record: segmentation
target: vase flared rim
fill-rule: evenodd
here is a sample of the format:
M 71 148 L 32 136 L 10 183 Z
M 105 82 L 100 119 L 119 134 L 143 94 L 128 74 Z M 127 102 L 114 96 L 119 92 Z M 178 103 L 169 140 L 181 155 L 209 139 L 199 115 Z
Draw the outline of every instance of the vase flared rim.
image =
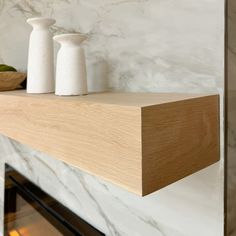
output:
M 56 20 L 52 18 L 44 17 L 35 17 L 27 19 L 27 23 L 31 24 L 34 23 L 41 23 L 45 22 L 46 24 L 46 21 L 48 25 L 51 25 L 56 23 Z
M 81 43 L 88 38 L 87 37 L 87 36 L 83 34 L 79 33 L 69 33 L 67 34 L 63 34 L 57 35 L 53 37 L 54 40 L 60 43 L 61 42 L 67 40 L 78 41 L 76 42 Z

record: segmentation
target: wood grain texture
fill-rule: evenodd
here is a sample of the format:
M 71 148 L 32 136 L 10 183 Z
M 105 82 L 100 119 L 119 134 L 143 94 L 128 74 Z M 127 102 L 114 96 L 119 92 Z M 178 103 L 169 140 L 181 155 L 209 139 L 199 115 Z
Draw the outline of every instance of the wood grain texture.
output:
M 145 195 L 172 183 L 201 169 L 219 160 L 220 154 L 219 144 L 220 140 L 219 133 L 219 117 L 218 96 L 210 96 L 181 101 L 173 103 L 169 103 L 156 106 L 146 107 L 142 109 L 142 144 L 143 160 L 142 164 L 143 172 L 142 176 L 143 186 L 143 194 Z
M 109 93 L 95 94 L 79 97 L 58 97 L 51 94 L 43 95 L 30 95 L 22 91 L 0 92 L 0 133 L 33 147 L 67 163 L 90 173 L 101 177 L 123 187 L 128 190 L 140 195 L 146 195 L 199 170 L 219 160 L 219 122 L 218 95 L 166 94 L 124 93 Z
M 7 71 L 9 72 L 0 72 L 0 91 L 6 91 L 13 90 L 20 87 L 20 85 L 26 78 L 26 73 L 17 72 L 13 72 Z

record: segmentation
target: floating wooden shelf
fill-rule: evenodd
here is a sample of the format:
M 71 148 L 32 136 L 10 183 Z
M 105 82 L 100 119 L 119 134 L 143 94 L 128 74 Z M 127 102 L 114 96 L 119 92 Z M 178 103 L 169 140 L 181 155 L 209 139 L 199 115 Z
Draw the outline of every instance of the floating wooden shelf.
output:
M 58 97 L 52 94 L 46 95 L 30 95 L 22 91 L 0 92 L 0 133 L 48 154 L 67 163 L 112 182 L 140 195 L 145 195 L 157 190 L 197 171 L 219 160 L 219 95 L 204 94 L 200 95 L 187 94 L 143 93 L 104 93 L 78 97 Z

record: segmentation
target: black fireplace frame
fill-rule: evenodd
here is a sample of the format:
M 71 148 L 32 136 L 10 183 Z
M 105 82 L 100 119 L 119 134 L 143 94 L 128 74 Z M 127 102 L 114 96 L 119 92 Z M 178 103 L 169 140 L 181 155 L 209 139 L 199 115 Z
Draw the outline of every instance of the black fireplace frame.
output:
M 4 212 L 4 236 L 9 235 L 5 232 L 9 231 L 8 227 L 7 214 L 16 212 L 16 195 L 18 194 L 38 212 L 47 220 L 57 229 L 64 235 L 69 236 L 101 236 L 105 234 L 96 229 L 88 223 L 64 206 L 54 198 L 49 195 L 17 171 L 12 167 L 5 163 L 5 189 Z

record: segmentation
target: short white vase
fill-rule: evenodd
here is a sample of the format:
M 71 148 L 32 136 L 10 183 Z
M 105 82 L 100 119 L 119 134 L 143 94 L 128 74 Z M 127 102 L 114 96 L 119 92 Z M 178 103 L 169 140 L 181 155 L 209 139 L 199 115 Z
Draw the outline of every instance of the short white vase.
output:
M 53 36 L 49 29 L 51 25 L 52 25 L 56 22 L 54 19 L 48 18 L 39 17 L 37 18 L 31 18 L 26 21 L 34 28 L 30 36 L 29 46 L 28 61 L 27 84 L 27 93 L 50 93 L 55 91 L 54 65 L 53 41 L 52 38 Z
M 64 34 L 60 35 L 54 36 L 54 40 L 58 42 L 61 46 L 58 52 L 57 58 L 56 75 L 56 89 L 55 91 L 56 95 L 68 96 L 73 95 L 84 95 L 88 94 L 87 83 L 86 65 L 84 52 L 80 45 L 87 38 L 83 35 L 79 34 Z

